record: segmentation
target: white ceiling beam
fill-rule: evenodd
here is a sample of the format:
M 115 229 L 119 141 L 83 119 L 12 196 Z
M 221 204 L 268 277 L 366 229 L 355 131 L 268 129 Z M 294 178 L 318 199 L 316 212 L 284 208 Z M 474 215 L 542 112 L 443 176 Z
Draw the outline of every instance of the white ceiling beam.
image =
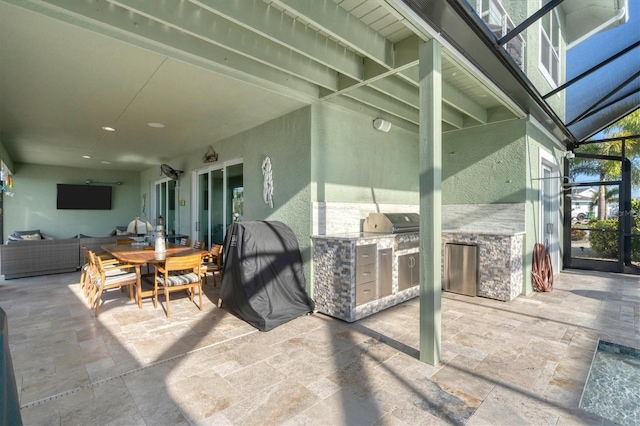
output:
M 373 89 L 366 87 L 360 87 L 345 94 L 345 95 L 365 104 L 378 109 L 386 113 L 406 120 L 416 124 L 418 123 L 418 118 L 419 112 L 414 108 L 404 103 L 388 97 L 385 95 Z
M 318 97 L 318 87 L 306 81 L 246 57 L 185 34 L 116 6 L 107 4 L 102 0 L 97 0 L 98 4 L 81 1 L 49 0 L 42 0 L 36 3 L 20 0 L 7 0 L 13 4 L 58 19 L 73 25 L 177 59 L 184 61 L 221 74 L 236 79 L 304 101 L 310 101 Z
M 138 0 L 106 0 L 110 3 L 204 41 L 231 51 L 314 83 L 321 87 L 332 89 L 337 89 L 337 73 L 326 66 L 290 50 L 245 28 L 209 12 L 188 2 L 149 2 Z
M 390 98 L 384 94 L 374 89 L 366 87 L 360 87 L 345 94 L 347 96 L 392 115 L 403 119 L 418 125 L 419 113 L 419 109 L 411 106 L 406 103 L 393 98 Z M 461 128 L 465 126 L 464 115 L 446 105 L 442 106 L 442 120 L 447 123 L 457 128 Z
M 392 128 L 399 127 L 411 132 L 417 134 L 419 130 L 418 126 L 414 123 L 395 117 L 392 119 L 386 116 L 384 112 L 377 108 L 362 103 L 346 96 L 329 99 L 327 102 L 333 105 L 335 105 L 345 110 L 354 111 L 369 116 L 372 120 L 381 116 L 391 121 L 393 126 Z
M 240 1 L 218 0 L 188 0 L 205 9 L 298 53 L 316 61 L 356 80 L 360 80 L 363 75 L 362 57 L 337 43 L 327 39 L 308 26 L 285 14 L 276 8 L 268 5 L 262 0 L 246 0 Z
M 480 122 L 485 124 L 488 123 L 488 117 L 486 108 L 476 102 L 457 89 L 449 83 L 444 80 L 442 82 L 442 92 L 443 102 L 451 107 L 456 109 Z M 417 87 L 418 70 L 417 66 L 399 71 L 398 75 Z
M 292 13 L 301 16 L 307 21 L 362 55 L 368 57 L 389 69 L 395 68 L 394 59 L 393 44 L 336 3 L 332 0 L 273 0 L 272 3 L 276 4 Z
M 419 108 L 419 101 L 418 90 L 412 85 L 396 77 L 389 77 L 384 79 L 375 81 L 370 83 L 369 86 L 389 96 L 407 104 L 415 108 Z

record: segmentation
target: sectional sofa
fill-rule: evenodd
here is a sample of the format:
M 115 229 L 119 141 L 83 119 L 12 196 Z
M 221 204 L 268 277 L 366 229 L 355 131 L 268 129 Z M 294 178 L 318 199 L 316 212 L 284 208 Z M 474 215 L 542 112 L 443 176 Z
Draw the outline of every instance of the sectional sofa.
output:
M 0 246 L 0 275 L 4 275 L 4 279 L 10 279 L 51 274 L 73 272 L 79 269 L 84 261 L 83 246 L 96 251 L 103 245 L 116 243 L 118 235 L 102 237 L 91 237 L 80 235 L 72 238 L 60 239 L 54 239 L 42 234 L 42 239 L 9 239 L 6 244 Z

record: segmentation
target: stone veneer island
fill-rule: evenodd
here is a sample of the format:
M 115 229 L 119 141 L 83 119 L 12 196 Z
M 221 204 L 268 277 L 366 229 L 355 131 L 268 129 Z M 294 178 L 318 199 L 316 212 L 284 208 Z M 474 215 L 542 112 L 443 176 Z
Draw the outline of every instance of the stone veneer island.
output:
M 347 233 L 343 234 L 312 236 L 313 243 L 314 295 L 317 310 L 333 317 L 352 322 L 396 305 L 419 295 L 419 233 L 396 234 Z M 442 253 L 447 243 L 474 244 L 478 246 L 478 275 L 477 296 L 506 301 L 512 300 L 521 294 L 523 282 L 522 268 L 524 241 L 524 232 L 475 232 L 442 231 Z

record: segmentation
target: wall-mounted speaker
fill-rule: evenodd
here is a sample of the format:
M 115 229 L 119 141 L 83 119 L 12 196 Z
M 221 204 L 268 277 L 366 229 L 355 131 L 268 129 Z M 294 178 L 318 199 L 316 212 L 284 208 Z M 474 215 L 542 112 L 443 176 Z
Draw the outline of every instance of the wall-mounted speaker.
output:
M 378 130 L 385 132 L 389 132 L 389 131 L 391 127 L 391 123 L 381 118 L 376 118 L 373 122 L 373 127 Z

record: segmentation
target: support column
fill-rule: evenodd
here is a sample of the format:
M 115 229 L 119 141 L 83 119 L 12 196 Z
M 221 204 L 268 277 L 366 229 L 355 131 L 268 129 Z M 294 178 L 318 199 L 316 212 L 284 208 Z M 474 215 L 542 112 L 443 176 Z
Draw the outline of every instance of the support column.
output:
M 442 116 L 441 44 L 435 40 L 419 43 L 419 145 L 420 197 L 420 360 L 433 365 L 440 363 L 441 343 L 441 264 L 442 260 L 441 245 L 441 218 L 442 132 L 441 128 Z

